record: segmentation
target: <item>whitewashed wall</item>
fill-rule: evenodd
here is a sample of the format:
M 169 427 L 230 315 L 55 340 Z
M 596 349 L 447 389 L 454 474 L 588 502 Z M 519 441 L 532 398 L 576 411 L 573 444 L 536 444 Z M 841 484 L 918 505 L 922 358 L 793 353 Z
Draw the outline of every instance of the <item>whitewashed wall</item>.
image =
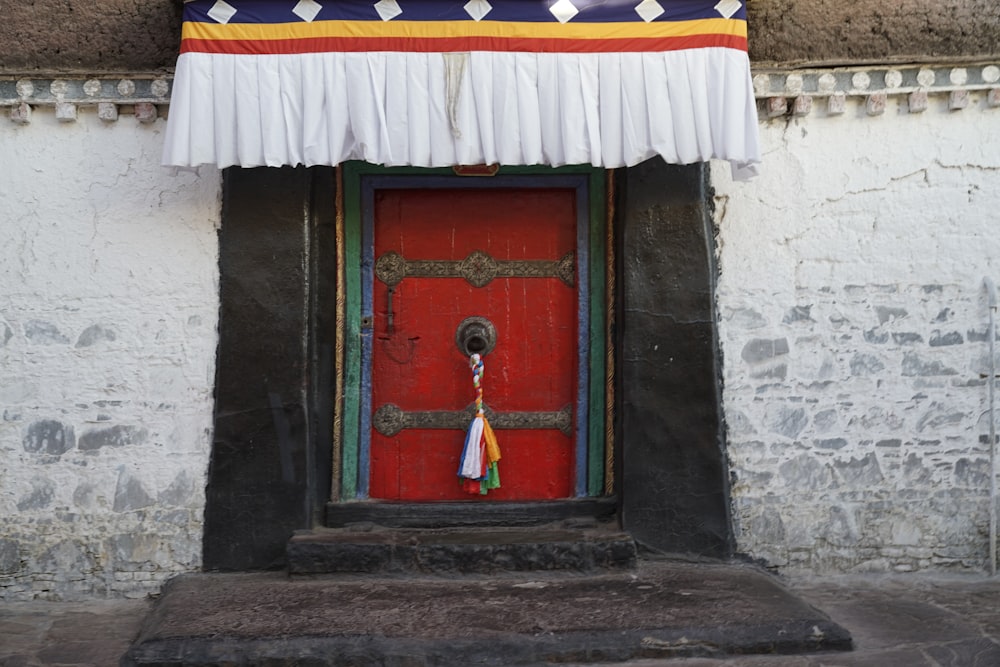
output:
M 863 98 L 848 98 L 846 114 L 830 116 L 820 109 L 805 117 L 762 121 L 763 175 L 748 183 L 732 183 L 725 165 L 713 167 L 720 270 L 718 296 L 729 456 L 734 480 L 732 496 L 739 551 L 790 571 L 905 571 L 931 568 L 982 569 L 988 560 L 988 476 L 987 325 L 989 320 L 984 277 L 1000 282 L 1000 108 L 988 106 L 985 93 L 972 93 L 968 109 L 949 112 L 947 95 L 933 97 L 924 113 L 908 113 L 906 96 L 890 97 L 883 116 L 867 116 Z
M 0 120 L 0 484 L 0 599 L 72 599 L 90 595 L 139 596 L 156 590 L 166 577 L 200 566 L 204 486 L 209 454 L 218 304 L 217 247 L 221 181 L 218 174 L 173 173 L 159 166 L 164 120 L 142 125 L 126 114 L 113 123 L 99 120 L 94 109 L 82 108 L 76 122 L 58 123 L 52 109 L 36 108 L 29 125 Z

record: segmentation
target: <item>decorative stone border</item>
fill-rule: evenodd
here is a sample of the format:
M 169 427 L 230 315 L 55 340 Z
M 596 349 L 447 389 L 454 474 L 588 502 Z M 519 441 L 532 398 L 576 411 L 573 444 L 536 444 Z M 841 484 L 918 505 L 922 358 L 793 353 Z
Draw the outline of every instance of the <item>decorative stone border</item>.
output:
M 907 106 L 910 113 L 927 111 L 929 95 L 947 95 L 949 110 L 958 110 L 969 107 L 971 92 L 985 92 L 987 107 L 1000 107 L 1000 66 L 991 63 L 959 66 L 914 66 L 776 71 L 760 71 L 753 75 L 754 96 L 761 102 L 761 119 L 768 119 L 787 115 L 804 116 L 811 113 L 817 99 L 825 102 L 825 111 L 829 116 L 846 113 L 847 97 L 864 97 L 866 114 L 874 116 L 884 113 L 889 96 L 907 96 Z
M 172 80 L 164 76 L 159 77 L 113 78 L 108 77 L 78 78 L 0 78 L 0 107 L 9 107 L 10 120 L 19 123 L 29 123 L 33 107 L 40 106 L 54 107 L 56 118 L 64 122 L 76 121 L 79 106 L 96 106 L 99 119 L 106 121 L 118 120 L 119 106 L 130 106 L 139 122 L 150 123 L 158 118 L 157 105 L 168 105 Z
M 986 92 L 986 107 L 1000 108 L 1000 63 L 970 65 L 921 65 L 753 71 L 753 85 L 762 120 L 789 115 L 806 116 L 822 103 L 828 116 L 846 113 L 848 96 L 864 98 L 866 114 L 876 116 L 884 113 L 889 96 L 906 95 L 909 113 L 927 111 L 929 95 L 948 95 L 948 109 L 959 110 L 970 106 L 970 92 Z M 32 108 L 37 106 L 54 107 L 57 120 L 68 122 L 76 121 L 79 106 L 96 106 L 99 119 L 106 121 L 117 121 L 121 106 L 131 110 L 140 122 L 149 123 L 158 119 L 160 106 L 168 106 L 172 80 L 169 76 L 137 75 L 131 78 L 112 77 L 64 78 L 0 77 L 0 107 L 8 107 L 10 120 L 19 123 L 30 123 Z

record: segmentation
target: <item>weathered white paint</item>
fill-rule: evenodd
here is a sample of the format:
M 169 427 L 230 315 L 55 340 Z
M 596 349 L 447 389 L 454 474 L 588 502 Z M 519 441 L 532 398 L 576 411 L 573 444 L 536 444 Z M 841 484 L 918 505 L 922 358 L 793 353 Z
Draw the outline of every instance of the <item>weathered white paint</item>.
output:
M 166 577 L 199 567 L 205 480 L 210 443 L 218 303 L 217 246 L 221 183 L 218 173 L 175 173 L 159 166 L 164 121 L 142 124 L 124 113 L 116 123 L 106 123 L 92 107 L 80 109 L 75 122 L 58 122 L 54 108 L 35 108 L 29 125 L 0 119 L 0 230 L 0 540 L 0 599 L 66 599 L 88 595 L 139 596 L 156 590 Z
M 923 113 L 912 113 L 911 95 L 889 95 L 883 115 L 869 116 L 865 96 L 835 97 L 844 109 L 832 116 L 826 103 L 813 104 L 807 116 L 763 121 L 764 175 L 748 183 L 732 183 L 727 168 L 713 169 L 721 272 L 718 299 L 725 379 L 724 395 L 739 549 L 774 565 L 818 571 L 983 567 L 987 557 L 986 386 L 979 376 L 986 368 L 984 275 L 1000 281 L 1000 237 L 993 223 L 1000 208 L 1000 112 L 987 91 L 971 91 L 966 109 L 950 112 L 947 91 L 930 95 Z M 33 109 L 29 124 L 0 120 L 0 230 L 0 599 L 145 595 L 174 573 L 196 569 L 200 561 L 205 475 L 209 456 L 217 314 L 217 236 L 221 184 L 217 172 L 173 174 L 159 167 L 163 121 L 141 124 L 132 116 L 83 105 L 72 122 L 59 122 L 54 106 Z
M 987 387 L 980 375 L 988 369 L 984 276 L 1000 279 L 1000 110 L 989 105 L 988 91 L 972 91 L 965 110 L 949 112 L 949 94 L 931 95 L 924 113 L 909 113 L 906 96 L 890 96 L 883 115 L 869 116 L 865 98 L 847 98 L 846 114 L 830 115 L 819 109 L 806 118 L 785 117 L 762 122 L 763 175 L 748 183 L 732 183 L 725 168 L 713 168 L 720 271 L 717 299 L 724 370 L 724 403 L 728 432 L 728 453 L 735 481 L 732 496 L 739 550 L 775 566 L 819 572 L 909 570 L 940 567 L 981 569 L 988 559 L 988 502 Z

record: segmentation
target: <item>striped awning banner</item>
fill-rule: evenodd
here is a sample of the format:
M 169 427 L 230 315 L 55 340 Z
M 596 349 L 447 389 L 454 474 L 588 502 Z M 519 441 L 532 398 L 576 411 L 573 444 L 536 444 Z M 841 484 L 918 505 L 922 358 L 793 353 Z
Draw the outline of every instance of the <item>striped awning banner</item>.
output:
M 671 163 L 690 163 L 716 158 L 732 161 L 738 176 L 750 174 L 759 160 L 756 107 L 749 73 L 745 3 L 740 0 L 378 0 L 193 0 L 186 3 L 164 155 L 165 164 L 184 166 L 334 164 L 354 158 L 385 165 L 442 166 L 478 163 L 628 166 L 658 154 Z

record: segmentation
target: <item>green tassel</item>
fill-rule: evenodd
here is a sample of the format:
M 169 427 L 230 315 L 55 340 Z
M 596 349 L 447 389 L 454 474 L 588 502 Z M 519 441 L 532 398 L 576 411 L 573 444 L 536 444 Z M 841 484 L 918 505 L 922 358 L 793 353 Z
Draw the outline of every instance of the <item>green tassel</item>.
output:
M 498 464 L 495 462 L 488 466 L 488 473 L 487 478 L 485 481 L 488 488 L 493 489 L 500 488 L 500 481 L 498 469 Z

